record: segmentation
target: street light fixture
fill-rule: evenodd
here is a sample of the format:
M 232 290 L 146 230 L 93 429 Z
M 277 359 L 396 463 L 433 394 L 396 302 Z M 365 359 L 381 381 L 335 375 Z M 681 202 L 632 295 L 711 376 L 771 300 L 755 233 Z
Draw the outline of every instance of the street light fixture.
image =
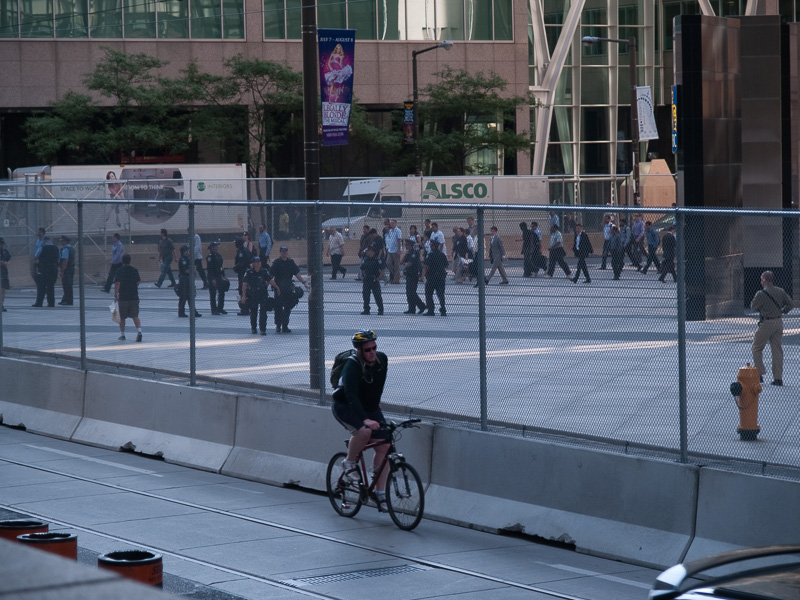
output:
M 633 36 L 627 39 L 621 39 L 597 37 L 593 36 L 584 36 L 581 40 L 584 46 L 590 46 L 602 42 L 607 42 L 619 44 L 627 44 L 629 51 L 630 64 L 631 100 L 631 132 L 633 149 L 632 153 L 633 167 L 633 197 L 634 207 L 639 205 L 640 176 L 639 159 L 639 144 L 640 146 L 638 116 L 637 93 L 638 80 L 636 38 Z
M 439 44 L 419 50 L 412 51 L 412 78 L 413 92 L 414 114 L 414 134 L 415 156 L 415 174 L 421 177 L 421 162 L 419 144 L 419 122 L 418 99 L 417 61 L 417 56 L 423 53 L 442 48 L 448 51 L 453 47 L 453 41 L 445 40 Z

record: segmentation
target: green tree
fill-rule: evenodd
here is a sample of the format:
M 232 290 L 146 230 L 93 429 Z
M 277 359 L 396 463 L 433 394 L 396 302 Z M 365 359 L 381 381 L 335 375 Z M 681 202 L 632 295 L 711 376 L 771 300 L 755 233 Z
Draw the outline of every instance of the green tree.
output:
M 216 75 L 201 72 L 194 61 L 183 72 L 184 78 L 180 85 L 187 95 L 183 99 L 216 108 L 195 116 L 195 125 L 205 136 L 220 138 L 230 131 L 230 106 L 237 106 L 246 112 L 246 124 L 247 142 L 244 152 L 249 177 L 272 176 L 277 174 L 274 161 L 278 154 L 285 151 L 285 145 L 290 136 L 302 126 L 302 82 L 301 74 L 282 64 L 237 55 L 222 62 L 226 74 Z
M 92 71 L 84 76 L 83 82 L 87 89 L 107 101 L 102 105 L 83 93 L 69 92 L 52 105 L 52 111 L 37 113 L 28 120 L 26 142 L 34 153 L 46 160 L 51 160 L 64 150 L 69 152 L 71 162 L 119 162 L 125 154 L 132 156 L 145 154 L 148 150 L 161 149 L 171 153 L 183 152 L 190 146 L 191 116 L 187 111 L 175 107 L 174 86 L 158 74 L 168 63 L 142 53 L 128 54 L 104 46 L 104 55 Z
M 513 126 L 518 107 L 536 104 L 530 96 L 509 96 L 504 94 L 508 83 L 497 74 L 471 74 L 464 70 L 447 67 L 437 74 L 438 81 L 422 89 L 420 107 L 421 124 L 425 127 L 418 142 L 423 164 L 431 163 L 436 174 L 456 175 L 465 174 L 496 174 L 496 166 L 491 158 L 487 160 L 486 156 L 495 157 L 499 150 L 506 154 L 530 151 L 530 132 L 517 133 Z

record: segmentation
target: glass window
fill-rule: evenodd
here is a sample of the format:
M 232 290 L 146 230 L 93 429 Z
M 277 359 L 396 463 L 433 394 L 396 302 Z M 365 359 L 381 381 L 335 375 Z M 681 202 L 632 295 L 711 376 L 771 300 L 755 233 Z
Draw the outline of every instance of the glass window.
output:
M 56 37 L 63 38 L 84 38 L 88 37 L 88 8 L 86 0 L 56 0 Z
M 90 35 L 94 38 L 122 38 L 122 0 L 90 0 L 90 14 L 91 24 Z
M 611 172 L 609 160 L 610 152 L 610 144 L 600 143 L 591 143 L 587 144 L 580 144 L 580 160 L 581 164 L 580 173 L 585 174 L 608 174 Z M 587 205 L 596 204 L 605 204 L 605 199 L 582 198 L 583 203 Z
M 124 34 L 126 38 L 156 38 L 156 21 L 155 14 L 156 2 L 149 0 L 138 0 L 134 2 L 127 1 L 124 6 Z
M 284 4 L 283 0 L 264 0 L 264 35 L 265 39 L 285 39 L 285 34 Z
M 550 130 L 550 142 L 568 142 L 572 140 L 572 119 L 573 109 L 569 107 L 554 107 L 552 113 L 552 120 Z
M 513 40 L 512 7 L 512 0 L 494 0 L 494 40 Z
M 378 40 L 402 40 L 406 38 L 405 0 L 378 0 Z
M 53 9 L 52 0 L 26 0 L 22 3 L 21 26 L 21 31 L 22 37 L 29 38 L 53 37 Z
M 439 40 L 435 17 L 434 2 L 429 2 L 425 0 L 407 0 L 407 6 L 406 12 L 407 20 L 406 35 L 408 40 Z
M 585 107 L 581 109 L 581 141 L 610 141 L 608 123 L 608 107 Z
M 437 36 L 433 39 L 442 40 L 464 40 L 464 4 L 465 0 L 436 0 L 436 28 Z
M 492 5 L 491 0 L 465 0 L 466 36 L 466 40 L 492 40 Z
M 596 68 L 588 67 L 584 67 L 581 71 L 581 105 L 606 105 L 609 103 L 608 82 L 609 70 L 603 67 Z
M 19 37 L 18 20 L 18 4 L 17 0 L 0 0 L 0 37 Z
M 218 0 L 190 0 L 191 19 L 190 23 L 191 31 L 191 37 L 195 39 L 201 38 L 206 39 L 221 39 L 222 35 L 221 28 L 221 7 Z
M 348 2 L 348 27 L 356 30 L 356 40 L 375 40 L 377 36 L 376 21 L 376 9 L 375 0 L 369 0 L 356 3 L 352 3 Z
M 287 26 L 286 39 L 301 39 L 302 9 L 301 0 L 286 0 L 286 20 Z
M 243 0 L 222 0 L 223 20 L 223 37 L 226 39 L 244 39 L 245 35 L 244 28 L 244 13 Z
M 158 11 L 157 15 L 158 23 L 158 34 L 160 38 L 171 39 L 185 39 L 189 37 L 188 4 L 185 0 L 163 0 L 158 3 Z
M 317 12 L 318 26 L 324 28 L 337 28 L 339 29 L 346 28 L 346 3 L 339 0 L 317 0 Z

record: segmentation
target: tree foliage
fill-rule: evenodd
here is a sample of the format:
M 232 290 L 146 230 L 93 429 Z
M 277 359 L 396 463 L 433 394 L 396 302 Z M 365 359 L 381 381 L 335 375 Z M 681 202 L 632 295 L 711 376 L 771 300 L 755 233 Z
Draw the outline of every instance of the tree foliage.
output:
M 62 152 L 68 152 L 74 162 L 119 162 L 124 155 L 142 155 L 151 149 L 164 149 L 172 153 L 183 152 L 190 144 L 190 115 L 178 109 L 170 86 L 158 73 L 167 63 L 142 53 L 128 54 L 104 46 L 104 55 L 92 71 L 84 76 L 83 82 L 87 89 L 106 101 L 102 104 L 93 100 L 91 96 L 70 91 L 52 105 L 52 111 L 35 114 L 26 124 L 28 134 L 26 141 L 34 153 L 45 160 L 51 160 Z
M 230 123 L 221 111 L 233 105 L 243 107 L 247 114 L 247 146 L 244 150 L 249 176 L 276 175 L 273 160 L 277 153 L 281 152 L 290 135 L 302 124 L 302 118 L 291 118 L 296 114 L 301 117 L 302 110 L 302 75 L 283 64 L 257 59 L 247 59 L 240 54 L 224 61 L 225 75 L 214 75 L 201 72 L 194 61 L 184 70 L 183 85 L 189 100 L 221 109 L 214 111 L 206 111 L 198 118 L 198 126 L 208 136 L 220 136 L 229 131 Z
M 494 165 L 479 160 L 481 150 L 489 150 L 493 154 L 500 150 L 507 154 L 530 151 L 530 137 L 528 132 L 518 133 L 513 128 L 517 109 L 535 103 L 530 96 L 509 96 L 504 94 L 508 83 L 497 74 L 471 74 L 461 69 L 454 69 L 449 66 L 436 74 L 438 81 L 426 86 L 421 94 L 423 99 L 420 103 L 420 115 L 424 130 L 418 142 L 423 163 L 431 162 L 436 173 L 451 175 L 462 174 L 492 174 Z

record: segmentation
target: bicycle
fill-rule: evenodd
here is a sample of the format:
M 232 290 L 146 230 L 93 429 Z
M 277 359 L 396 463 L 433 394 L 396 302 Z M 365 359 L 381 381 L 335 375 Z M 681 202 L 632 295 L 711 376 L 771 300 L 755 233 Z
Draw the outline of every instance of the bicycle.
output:
M 377 472 L 381 472 L 388 464 L 389 468 L 386 485 L 386 507 L 393 522 L 401 529 L 409 531 L 415 528 L 421 521 L 424 509 L 424 491 L 420 477 L 415 468 L 407 463 L 404 456 L 396 451 L 395 443 L 401 438 L 401 430 L 415 426 L 421 419 L 412 419 L 399 423 L 390 422 L 382 425 L 381 430 L 389 432 L 389 439 L 384 440 L 380 439 L 374 440 L 365 446 L 364 451 L 382 444 L 390 444 L 389 449 Z M 380 511 L 380 506 L 374 493 L 377 477 L 367 486 L 367 470 L 362 450 L 356 460 L 359 466 L 357 470 L 359 478 L 356 482 L 343 473 L 342 463 L 348 455 L 344 452 L 336 453 L 331 459 L 327 467 L 326 486 L 329 498 L 334 509 L 339 515 L 350 518 L 355 516 L 363 505 L 373 500 Z M 350 444 L 348 439 L 344 445 Z

